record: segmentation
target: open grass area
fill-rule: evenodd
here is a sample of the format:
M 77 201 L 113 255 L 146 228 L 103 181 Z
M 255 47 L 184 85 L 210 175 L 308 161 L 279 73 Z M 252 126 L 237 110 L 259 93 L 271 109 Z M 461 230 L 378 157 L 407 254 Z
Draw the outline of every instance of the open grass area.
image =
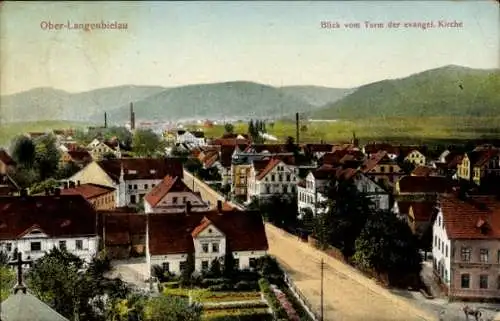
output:
M 423 117 L 419 118 L 366 118 L 355 120 L 323 121 L 301 121 L 300 127 L 304 126 L 300 132 L 300 142 L 337 142 L 349 141 L 352 137 L 354 132 L 362 144 L 374 140 L 398 143 L 452 143 L 464 140 L 486 138 L 500 138 L 500 117 L 461 117 Z M 277 137 L 280 141 L 284 141 L 288 135 L 295 137 L 295 122 L 280 121 L 275 123 L 274 126 L 267 125 L 268 133 Z M 207 137 L 220 137 L 224 131 L 224 125 L 219 125 L 204 129 Z M 246 133 L 248 124 L 241 122 L 234 124 L 234 131 L 238 133 Z
M 78 129 L 82 129 L 88 126 L 92 126 L 92 124 L 83 122 L 55 121 L 41 121 L 37 122 L 20 122 L 4 123 L 0 124 L 0 146 L 7 147 L 12 139 L 16 136 L 28 132 L 43 132 L 51 130 L 70 129 L 68 128 Z

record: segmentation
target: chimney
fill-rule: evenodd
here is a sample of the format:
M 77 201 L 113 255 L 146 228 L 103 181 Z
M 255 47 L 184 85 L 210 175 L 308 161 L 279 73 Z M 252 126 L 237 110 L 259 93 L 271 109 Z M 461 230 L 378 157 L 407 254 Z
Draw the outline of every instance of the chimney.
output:
M 104 112 L 104 128 L 107 128 L 107 114 L 108 113 Z
M 220 214 L 222 211 L 222 202 L 221 200 L 217 200 L 217 210 Z
M 63 181 L 63 185 L 64 189 L 68 189 L 69 184 L 66 180 L 64 183 Z
M 75 188 L 76 186 L 74 181 L 70 181 L 69 184 L 69 188 Z
M 186 215 L 188 215 L 192 212 L 191 211 L 192 206 L 190 201 L 187 201 L 186 204 L 185 209 Z
M 81 184 L 80 180 L 77 180 L 77 186 L 80 186 Z
M 296 142 L 295 142 L 298 146 L 299 142 L 299 114 L 297 111 L 296 116 Z
M 61 191 L 60 188 L 55 188 L 54 193 L 55 196 L 60 196 L 61 195 Z
M 131 130 L 134 130 L 135 128 L 135 114 L 133 108 L 133 104 L 131 101 L 130 106 L 130 122 Z

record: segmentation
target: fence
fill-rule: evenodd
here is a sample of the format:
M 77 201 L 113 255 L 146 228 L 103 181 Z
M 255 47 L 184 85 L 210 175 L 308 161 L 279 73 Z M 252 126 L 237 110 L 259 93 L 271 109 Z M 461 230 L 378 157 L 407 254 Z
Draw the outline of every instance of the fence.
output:
M 292 278 L 287 274 L 289 273 L 284 272 L 284 280 L 286 284 L 287 284 L 291 291 L 304 308 L 305 310 L 310 316 L 314 321 L 319 321 L 321 320 L 321 316 L 317 313 L 315 311 L 314 307 L 310 304 L 305 295 L 303 295 L 299 288 L 294 283 Z

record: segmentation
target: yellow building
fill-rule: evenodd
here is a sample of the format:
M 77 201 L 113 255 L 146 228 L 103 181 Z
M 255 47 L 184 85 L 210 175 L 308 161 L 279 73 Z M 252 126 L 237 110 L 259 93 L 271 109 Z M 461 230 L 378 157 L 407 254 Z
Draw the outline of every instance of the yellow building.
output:
M 234 196 L 242 196 L 246 197 L 248 189 L 248 180 L 250 173 L 252 165 L 250 164 L 244 164 L 234 165 L 234 163 L 231 167 L 231 191 Z
M 88 183 L 79 185 L 75 184 L 74 186 L 70 186 L 61 190 L 61 195 L 82 195 L 87 201 L 93 205 L 96 210 L 109 210 L 115 208 L 115 188 L 97 184 Z
M 416 150 L 412 150 L 404 159 L 404 160 L 409 162 L 412 163 L 417 166 L 424 165 L 426 164 L 426 157 L 419 151 L 415 149 Z

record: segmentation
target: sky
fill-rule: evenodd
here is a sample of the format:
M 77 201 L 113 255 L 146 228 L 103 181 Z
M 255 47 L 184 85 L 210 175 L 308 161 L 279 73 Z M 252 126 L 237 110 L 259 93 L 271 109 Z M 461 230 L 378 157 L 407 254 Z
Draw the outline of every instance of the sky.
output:
M 39 87 L 52 87 L 72 92 L 76 92 L 121 85 L 151 85 L 169 87 L 193 84 L 232 81 L 252 81 L 274 86 L 307 85 L 347 88 L 385 79 L 406 77 L 411 74 L 452 64 L 478 68 L 498 68 L 500 63 L 499 5 L 493 0 L 455 1 L 351 1 L 289 2 L 283 1 L 215 2 L 2 2 L 0 9 L 0 94 L 4 95 Z M 78 28 L 74 25 L 100 22 L 126 24 L 126 29 L 95 29 L 89 32 Z M 404 27 L 404 22 L 433 22 L 436 27 L 428 29 Z M 462 26 L 445 28 L 437 27 L 439 20 L 462 22 Z M 335 29 L 321 27 L 321 21 L 338 22 L 341 28 Z M 365 28 L 365 21 L 384 23 L 384 28 Z M 345 28 L 344 23 L 361 23 L 360 29 Z M 46 28 L 50 23 L 65 25 L 58 30 Z M 400 28 L 388 28 L 388 22 L 401 22 Z

